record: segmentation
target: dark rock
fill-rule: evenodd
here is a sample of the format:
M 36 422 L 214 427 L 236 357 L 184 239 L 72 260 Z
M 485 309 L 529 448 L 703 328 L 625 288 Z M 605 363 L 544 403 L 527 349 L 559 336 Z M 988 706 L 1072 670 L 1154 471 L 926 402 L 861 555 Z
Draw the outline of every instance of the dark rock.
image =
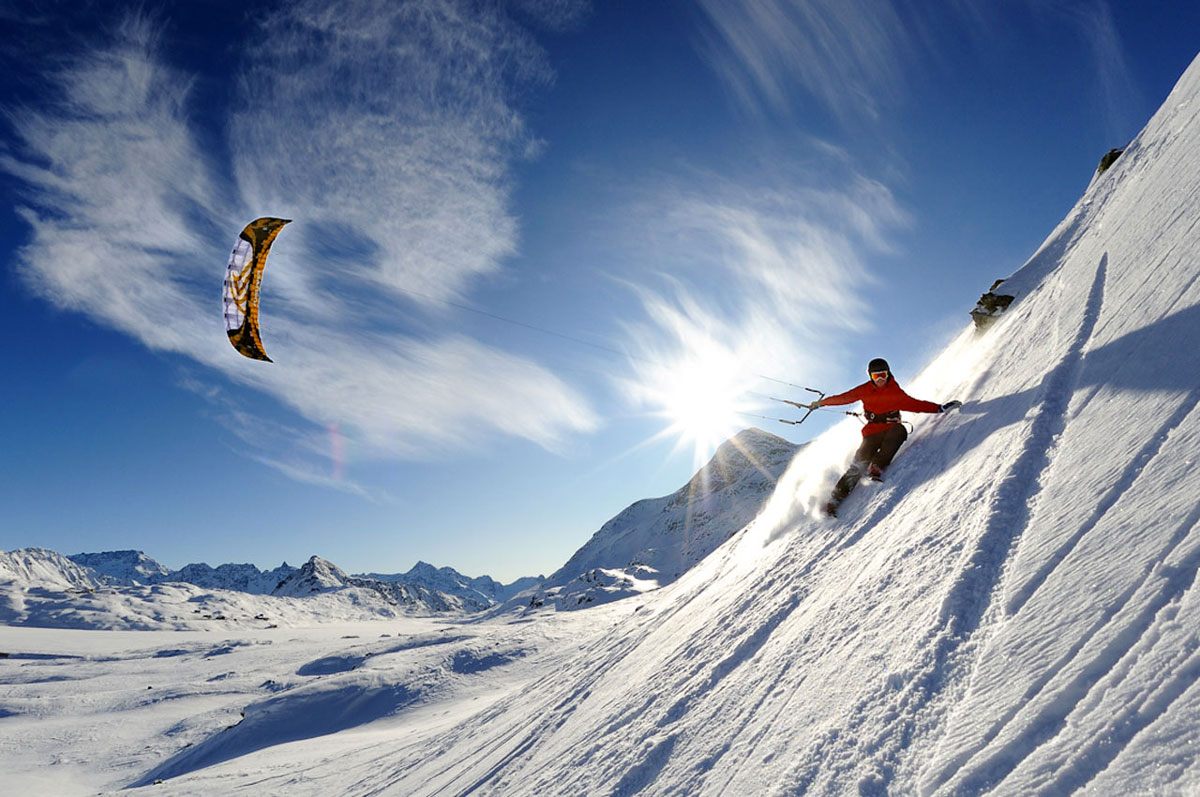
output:
M 1097 168 L 1097 173 L 1102 174 L 1119 158 L 1124 151 L 1122 148 L 1113 148 L 1102 157 Z
M 995 289 L 1005 281 L 999 278 L 993 284 L 989 290 L 981 296 L 976 306 L 970 314 L 978 330 L 986 329 L 1005 311 L 1015 298 L 1013 295 L 995 293 Z

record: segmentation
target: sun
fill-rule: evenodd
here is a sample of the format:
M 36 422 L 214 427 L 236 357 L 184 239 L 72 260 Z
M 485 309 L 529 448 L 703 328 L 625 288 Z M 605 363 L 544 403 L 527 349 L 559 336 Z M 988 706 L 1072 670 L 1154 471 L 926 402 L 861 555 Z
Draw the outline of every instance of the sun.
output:
M 648 391 L 651 405 L 656 405 L 655 412 L 669 423 L 662 435 L 677 437 L 677 448 L 692 446 L 694 463 L 698 466 L 704 464 L 721 444 L 746 424 L 740 414 L 745 410 L 745 382 L 741 374 L 742 368 L 732 353 L 712 347 L 705 350 L 693 351 L 654 374 Z

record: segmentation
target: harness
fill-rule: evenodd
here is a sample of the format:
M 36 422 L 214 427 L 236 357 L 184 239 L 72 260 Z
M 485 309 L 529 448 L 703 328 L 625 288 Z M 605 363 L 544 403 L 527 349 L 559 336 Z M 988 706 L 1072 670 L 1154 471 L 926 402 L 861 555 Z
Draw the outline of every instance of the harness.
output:
M 899 410 L 892 411 L 878 414 L 864 411 L 864 417 L 868 423 L 897 423 L 901 422 L 901 415 Z

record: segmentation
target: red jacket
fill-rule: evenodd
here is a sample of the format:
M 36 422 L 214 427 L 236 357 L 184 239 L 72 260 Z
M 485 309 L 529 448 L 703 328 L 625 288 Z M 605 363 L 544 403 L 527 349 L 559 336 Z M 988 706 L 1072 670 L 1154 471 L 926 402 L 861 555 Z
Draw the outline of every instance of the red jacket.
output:
M 936 413 L 941 411 L 940 405 L 936 403 L 912 398 L 902 390 L 894 378 L 890 377 L 887 382 L 881 389 L 869 381 L 846 392 L 821 398 L 821 405 L 847 405 L 858 401 L 862 402 L 864 411 L 868 414 L 868 422 L 862 430 L 863 437 L 883 431 L 900 420 L 898 410 L 928 413 Z M 871 416 L 880 416 L 896 412 L 896 420 L 871 420 Z

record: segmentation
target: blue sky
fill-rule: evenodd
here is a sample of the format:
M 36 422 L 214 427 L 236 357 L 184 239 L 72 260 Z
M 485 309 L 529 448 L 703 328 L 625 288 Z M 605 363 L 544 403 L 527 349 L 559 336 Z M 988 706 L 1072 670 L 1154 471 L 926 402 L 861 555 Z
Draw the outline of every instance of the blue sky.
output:
M 1135 136 L 1194 57 L 1200 10 L 1194 3 L 1066 2 L 913 4 L 846 0 L 627 2 L 422 0 L 322 3 L 10 3 L 0 9 L 1 104 L 4 413 L 0 413 L 0 549 L 42 545 L 65 553 L 137 547 L 173 568 L 194 561 L 300 562 L 315 552 L 352 571 L 403 572 L 419 559 L 505 580 L 556 569 L 606 520 L 633 501 L 677 490 L 725 436 L 754 423 L 799 443 L 832 418 L 792 427 L 734 412 L 793 418 L 761 396 L 807 397 L 764 376 L 837 392 L 860 382 L 867 359 L 886 356 L 903 381 L 960 329 L 979 294 L 1023 264 L 1084 190 L 1101 155 Z M 226 342 L 220 300 L 225 260 L 243 224 L 265 214 L 296 219 L 278 237 L 264 279 L 261 334 L 272 364 L 243 359 Z

